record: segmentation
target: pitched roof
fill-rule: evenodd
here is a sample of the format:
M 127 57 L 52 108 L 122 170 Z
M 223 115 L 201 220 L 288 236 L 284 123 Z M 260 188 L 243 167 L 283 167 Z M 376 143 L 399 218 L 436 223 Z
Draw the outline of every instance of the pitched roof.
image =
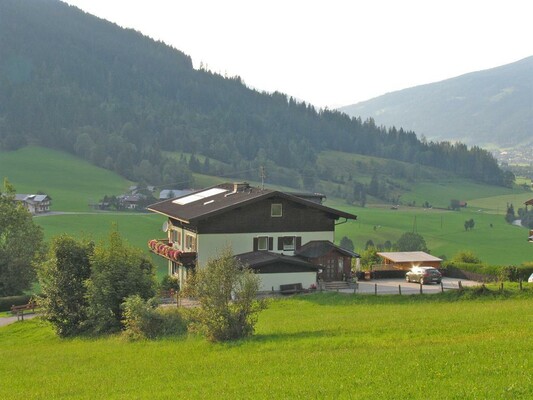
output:
M 379 256 L 398 263 L 405 262 L 429 262 L 442 261 L 442 259 L 431 255 L 422 251 L 413 251 L 411 252 L 377 252 L 378 257 Z
M 318 270 L 318 266 L 297 257 L 280 254 L 266 251 L 253 251 L 236 255 L 235 256 L 239 261 L 253 269 L 259 269 L 262 267 L 276 263 L 281 263 L 288 264 L 315 271 Z
M 325 255 L 334 250 L 346 256 L 353 257 L 361 257 L 357 253 L 344 249 L 336 245 L 330 241 L 324 240 L 315 240 L 307 243 L 295 251 L 295 254 L 303 257 L 310 258 L 317 258 Z
M 332 215 L 336 219 L 340 218 L 357 219 L 355 215 L 327 207 L 283 192 L 270 189 L 264 189 L 250 186 L 246 183 L 235 184 L 231 183 L 224 183 L 205 189 L 174 199 L 168 199 L 151 205 L 147 207 L 148 210 L 168 216 L 188 223 L 197 221 L 232 210 L 232 209 L 253 203 L 261 200 L 273 197 L 280 197 L 313 208 L 318 209 Z
M 528 205 L 533 205 L 533 199 L 531 199 L 527 201 L 523 204 Z

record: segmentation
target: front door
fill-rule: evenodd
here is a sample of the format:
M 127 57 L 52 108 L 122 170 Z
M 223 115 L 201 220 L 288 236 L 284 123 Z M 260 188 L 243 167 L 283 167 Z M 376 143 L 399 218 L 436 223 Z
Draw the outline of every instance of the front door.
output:
M 340 258 L 334 257 L 329 257 L 326 261 L 323 272 L 323 277 L 324 281 L 339 281 L 343 279 L 343 259 L 341 256 Z

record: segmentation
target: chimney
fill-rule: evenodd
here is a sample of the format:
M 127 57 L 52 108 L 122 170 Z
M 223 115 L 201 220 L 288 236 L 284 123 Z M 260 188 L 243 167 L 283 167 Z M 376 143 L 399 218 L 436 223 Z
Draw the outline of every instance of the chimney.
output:
M 250 187 L 248 183 L 246 182 L 235 182 L 234 184 L 233 182 L 234 192 L 234 193 L 243 192 L 249 189 Z

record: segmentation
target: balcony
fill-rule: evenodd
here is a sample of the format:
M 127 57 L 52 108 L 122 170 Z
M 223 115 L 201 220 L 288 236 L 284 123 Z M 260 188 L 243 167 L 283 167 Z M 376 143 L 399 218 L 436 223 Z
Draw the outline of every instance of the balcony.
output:
M 196 252 L 183 252 L 179 250 L 174 249 L 171 244 L 165 239 L 153 239 L 148 242 L 148 246 L 151 252 L 169 260 L 175 262 L 185 265 L 194 264 L 196 257 Z

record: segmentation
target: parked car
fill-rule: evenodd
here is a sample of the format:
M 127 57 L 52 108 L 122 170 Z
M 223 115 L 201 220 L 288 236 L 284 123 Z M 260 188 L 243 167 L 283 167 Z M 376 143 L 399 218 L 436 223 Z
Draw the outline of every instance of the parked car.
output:
M 528 283 L 533 283 L 533 272 L 528 279 Z
M 442 275 L 436 268 L 425 266 L 421 266 L 419 267 L 412 267 L 406 274 L 405 278 L 407 282 L 419 282 L 420 284 L 424 284 L 428 283 L 433 282 L 440 284 L 442 280 Z

